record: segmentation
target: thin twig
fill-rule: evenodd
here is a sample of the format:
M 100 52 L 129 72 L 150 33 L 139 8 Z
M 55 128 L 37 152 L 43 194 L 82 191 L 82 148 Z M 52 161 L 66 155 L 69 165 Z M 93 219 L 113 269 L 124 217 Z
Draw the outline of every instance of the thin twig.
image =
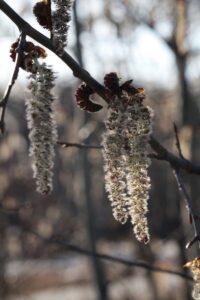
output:
M 104 148 L 100 145 L 90 145 L 84 144 L 74 143 L 66 142 L 58 141 L 57 144 L 62 146 L 63 148 L 74 147 L 82 149 L 101 149 Z
M 179 138 L 177 125 L 174 123 L 173 126 L 174 124 L 174 129 L 176 142 L 176 146 L 180 157 L 183 159 L 184 159 L 184 158 L 181 147 Z
M 0 130 L 3 134 L 5 130 L 5 124 L 4 120 L 5 118 L 5 114 L 11 91 L 18 77 L 19 70 L 22 58 L 22 45 L 25 39 L 26 35 L 22 32 L 19 38 L 19 42 L 17 51 L 16 60 L 15 66 L 14 69 L 10 82 L 7 87 L 3 97 L 1 101 L 0 102 L 0 107 L 2 107 L 2 110 L 0 120 Z
M 148 156 L 150 157 L 159 160 L 163 160 L 169 163 L 174 168 L 178 168 L 183 169 L 189 173 L 194 174 L 200 175 L 200 166 L 194 164 L 188 160 L 184 158 L 181 158 L 175 155 L 171 152 L 169 151 L 165 148 L 152 136 L 149 142 L 152 148 L 156 153 L 152 153 Z M 76 147 L 82 149 L 91 149 L 89 148 L 96 149 L 102 149 L 102 145 L 91 145 L 75 143 L 60 141 L 59 140 L 58 144 L 65 148 L 72 147 Z
M 193 207 L 192 202 L 192 200 L 187 191 L 182 180 L 180 173 L 178 169 L 173 169 L 173 172 L 178 186 L 179 190 L 183 197 L 186 203 L 186 207 L 188 208 L 190 217 L 193 225 L 195 234 L 193 239 L 186 245 L 186 248 L 188 248 L 196 241 L 200 242 L 200 219 L 196 214 Z

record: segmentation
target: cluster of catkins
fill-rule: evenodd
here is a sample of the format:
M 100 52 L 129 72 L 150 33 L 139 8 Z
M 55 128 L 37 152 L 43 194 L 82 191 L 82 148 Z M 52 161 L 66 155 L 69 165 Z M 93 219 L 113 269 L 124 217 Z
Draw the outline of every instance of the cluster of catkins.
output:
M 143 104 L 145 96 L 143 89 L 137 89 L 131 86 L 131 81 L 126 82 L 120 86 L 118 76 L 114 73 L 110 73 L 105 78 L 105 85 L 110 92 L 111 98 L 109 104 L 108 117 L 105 123 L 106 131 L 103 137 L 103 149 L 106 189 L 109 195 L 113 212 L 114 218 L 123 224 L 130 218 L 136 238 L 141 242 L 148 243 L 149 239 L 149 234 L 146 215 L 148 210 L 147 203 L 149 195 L 150 183 L 150 179 L 148 175 L 148 168 L 150 164 L 150 160 L 148 157 L 149 148 L 148 143 L 152 128 L 152 113 L 150 109 Z
M 21 57 L 20 62 L 20 67 L 31 74 L 29 76 L 30 82 L 28 88 L 31 94 L 31 98 L 26 100 L 26 112 L 29 131 L 30 147 L 29 152 L 32 159 L 32 165 L 38 192 L 46 194 L 52 191 L 53 163 L 55 154 L 54 148 L 57 140 L 56 125 L 54 118 L 53 109 L 54 96 L 52 90 L 54 86 L 55 76 L 51 68 L 45 63 L 41 63 L 40 59 L 48 56 L 43 48 L 25 40 L 18 39 L 11 47 L 10 54 L 11 58 L 15 61 L 19 52 Z M 70 20 L 70 16 L 72 1 L 68 0 L 43 0 L 36 3 L 33 9 L 33 11 L 40 25 L 49 30 L 51 34 L 52 41 L 58 54 L 62 55 L 65 45 L 66 47 L 68 24 Z M 55 4 L 55 8 L 53 11 L 51 5 L 53 3 Z
M 190 269 L 193 275 L 194 283 L 195 281 L 192 294 L 194 300 L 200 300 L 200 257 L 196 257 L 195 259 L 187 263 L 183 266 Z

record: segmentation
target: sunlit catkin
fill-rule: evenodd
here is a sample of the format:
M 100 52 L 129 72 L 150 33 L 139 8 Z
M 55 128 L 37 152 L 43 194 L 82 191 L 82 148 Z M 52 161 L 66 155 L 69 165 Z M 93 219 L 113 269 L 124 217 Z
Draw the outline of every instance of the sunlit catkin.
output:
M 54 0 L 52 1 L 55 5 L 55 9 L 52 13 L 52 35 L 53 45 L 55 46 L 57 54 L 61 55 L 63 54 L 64 48 L 67 44 L 67 34 L 68 36 L 69 23 L 71 19 L 71 10 L 73 2 L 73 0 Z
M 184 266 L 190 269 L 192 273 L 194 281 L 195 281 L 192 294 L 193 299 L 198 300 L 200 300 L 200 257 L 196 257 L 195 259 L 191 261 L 186 263 Z
M 149 145 L 148 143 L 151 132 L 151 110 L 143 105 L 144 95 L 144 90 L 140 90 L 129 98 L 126 111 L 125 129 L 127 137 L 127 144 L 126 159 L 127 189 L 129 197 L 129 212 L 134 229 L 133 228 L 136 238 L 140 241 L 147 243 L 149 240 L 149 234 L 146 215 L 148 211 L 148 206 L 149 190 L 151 186 L 148 174 L 148 169 L 150 164 L 150 160 L 148 157 L 149 149 Z M 122 96 L 122 101 L 126 101 L 127 96 L 126 93 Z
M 28 87 L 31 93 L 31 98 L 26 101 L 26 109 L 27 115 L 28 127 L 30 131 L 29 135 L 30 141 L 30 149 L 29 151 L 32 158 L 32 163 L 35 180 L 36 178 L 37 191 L 45 194 L 49 193 L 52 189 L 52 182 L 53 172 L 52 174 L 54 155 L 54 148 L 56 141 L 57 134 L 56 133 L 56 127 L 53 114 L 53 109 L 52 105 L 54 100 L 54 97 L 51 90 L 54 86 L 55 77 L 52 70 L 44 63 L 38 67 L 37 73 L 31 74 L 30 77 L 31 81 Z
M 105 186 L 108 193 L 112 208 L 114 217 L 115 219 L 123 224 L 127 221 L 128 217 L 128 213 L 126 205 L 125 178 L 124 162 L 123 158 L 121 154 L 121 149 L 124 143 L 123 138 L 123 129 L 120 124 L 123 123 L 124 114 L 121 113 L 120 108 L 120 102 L 117 96 L 113 101 L 110 108 L 108 120 L 106 122 L 106 132 L 103 137 L 103 154 L 105 163 L 104 167 L 105 171 Z
M 150 109 L 144 106 L 143 101 L 145 97 L 144 90 L 132 88 L 128 85 L 131 83 L 127 81 L 127 85 L 121 86 L 121 92 L 110 100 L 108 118 L 106 122 L 106 131 L 103 137 L 103 149 L 106 189 L 109 195 L 115 219 L 123 223 L 127 220 L 129 216 L 133 225 L 133 230 L 136 237 L 140 242 L 148 243 L 149 239 L 149 233 L 146 215 L 148 211 L 148 205 L 149 191 L 151 186 L 148 171 L 150 161 L 148 157 L 149 147 L 148 143 L 151 132 L 152 114 Z

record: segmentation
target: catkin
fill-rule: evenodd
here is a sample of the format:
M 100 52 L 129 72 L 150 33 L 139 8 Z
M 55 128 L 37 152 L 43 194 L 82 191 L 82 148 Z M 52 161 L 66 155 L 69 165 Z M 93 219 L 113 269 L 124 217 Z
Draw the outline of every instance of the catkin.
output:
M 103 137 L 103 150 L 105 177 L 105 184 L 109 197 L 115 219 L 124 224 L 130 216 L 134 234 L 138 240 L 145 243 L 149 243 L 149 233 L 146 215 L 148 211 L 148 205 L 149 191 L 151 186 L 148 174 L 148 170 L 150 163 L 148 156 L 149 147 L 148 143 L 151 132 L 152 124 L 152 113 L 149 108 L 144 106 L 143 101 L 145 97 L 143 89 L 134 89 L 133 93 L 122 91 L 120 95 L 117 95 L 110 101 L 108 118 L 105 123 L 106 127 L 106 131 Z
M 26 101 L 26 114 L 28 123 L 28 127 L 30 131 L 29 136 L 30 142 L 30 146 L 29 153 L 32 158 L 32 164 L 34 175 L 35 180 L 36 178 L 37 191 L 46 194 L 52 191 L 53 164 L 55 153 L 54 148 L 57 138 L 56 127 L 53 114 L 53 106 L 54 97 L 51 91 L 54 86 L 55 77 L 52 70 L 44 63 L 39 66 L 37 73 L 32 73 L 29 77 L 31 81 L 30 82 L 28 88 L 31 94 L 31 98 Z
M 67 34 L 68 36 L 69 23 L 71 19 L 71 10 L 73 2 L 72 0 L 53 0 L 53 1 L 55 5 L 55 9 L 52 14 L 52 35 L 53 45 L 55 46 L 57 54 L 62 55 L 65 47 L 67 44 Z
M 200 257 L 196 257 L 195 259 L 191 261 L 186 263 L 184 266 L 190 269 L 192 273 L 194 281 L 195 281 L 193 288 L 192 295 L 193 299 L 198 300 L 200 300 Z

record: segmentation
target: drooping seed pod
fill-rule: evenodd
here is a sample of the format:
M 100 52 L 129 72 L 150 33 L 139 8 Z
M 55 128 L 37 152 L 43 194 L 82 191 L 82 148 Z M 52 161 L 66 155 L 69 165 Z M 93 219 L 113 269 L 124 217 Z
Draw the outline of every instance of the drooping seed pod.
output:
M 51 1 L 49 0 L 43 0 L 36 3 L 33 8 L 33 12 L 39 24 L 46 29 L 47 29 L 50 31 L 52 30 L 52 26 L 51 9 Z
M 95 93 L 94 92 L 87 84 L 83 83 L 82 83 L 76 91 L 75 96 L 77 104 L 81 109 L 86 111 L 89 112 L 94 113 L 92 112 L 97 112 L 102 109 L 102 106 L 98 104 L 91 101 L 90 96 Z

